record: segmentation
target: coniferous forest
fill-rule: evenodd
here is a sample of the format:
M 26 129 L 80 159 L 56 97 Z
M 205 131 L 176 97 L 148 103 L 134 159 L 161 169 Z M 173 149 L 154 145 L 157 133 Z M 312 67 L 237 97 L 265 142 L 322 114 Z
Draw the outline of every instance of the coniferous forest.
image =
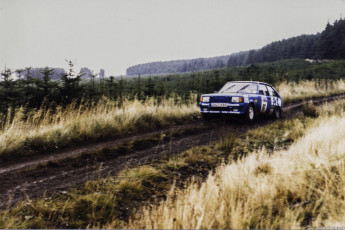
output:
M 320 33 L 313 35 L 303 35 L 273 42 L 260 49 L 246 51 L 224 56 L 209 58 L 203 58 L 187 60 L 182 60 L 162 62 L 155 62 L 133 66 L 127 69 L 127 75 L 147 74 L 172 73 L 187 72 L 221 68 L 238 66 L 266 62 L 271 62 L 281 60 L 294 58 L 315 59 L 345 59 L 345 22 L 344 18 L 339 20 L 335 21 L 333 25 L 327 23 L 325 30 Z

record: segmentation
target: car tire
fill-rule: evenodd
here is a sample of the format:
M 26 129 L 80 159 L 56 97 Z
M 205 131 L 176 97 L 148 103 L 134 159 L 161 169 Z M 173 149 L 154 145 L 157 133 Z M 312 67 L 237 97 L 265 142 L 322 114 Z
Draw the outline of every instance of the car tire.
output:
M 276 119 L 281 119 L 282 111 L 280 107 L 278 107 L 274 110 L 273 114 L 273 118 Z
M 255 118 L 255 110 L 253 105 L 251 104 L 249 104 L 246 110 L 245 116 L 245 120 L 248 122 L 253 122 Z
M 207 113 L 203 113 L 202 116 L 203 120 L 208 121 L 212 120 L 212 115 Z

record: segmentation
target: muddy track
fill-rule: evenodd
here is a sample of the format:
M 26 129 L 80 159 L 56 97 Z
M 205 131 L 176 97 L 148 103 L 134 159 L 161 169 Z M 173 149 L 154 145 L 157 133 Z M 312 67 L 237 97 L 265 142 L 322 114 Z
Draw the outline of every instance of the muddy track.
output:
M 28 160 L 22 162 L 12 163 L 0 168 L 0 207 L 4 208 L 24 199 L 30 199 L 40 197 L 45 193 L 50 194 L 59 192 L 63 192 L 67 189 L 84 183 L 89 180 L 96 179 L 110 175 L 115 175 L 124 168 L 149 163 L 155 159 L 180 153 L 194 146 L 198 146 L 207 145 L 211 142 L 219 140 L 223 136 L 230 133 L 244 133 L 246 130 L 265 125 L 274 121 L 270 119 L 260 118 L 252 125 L 245 124 L 241 122 L 231 121 L 205 122 L 199 121 L 189 124 L 175 126 L 157 131 L 109 141 L 102 142 L 51 154 L 47 153 L 43 154 L 39 157 Z M 307 101 L 302 101 L 287 105 L 284 109 L 285 117 L 289 117 L 299 109 Z M 341 98 L 345 98 L 345 94 L 336 96 L 314 99 L 314 103 L 320 103 Z

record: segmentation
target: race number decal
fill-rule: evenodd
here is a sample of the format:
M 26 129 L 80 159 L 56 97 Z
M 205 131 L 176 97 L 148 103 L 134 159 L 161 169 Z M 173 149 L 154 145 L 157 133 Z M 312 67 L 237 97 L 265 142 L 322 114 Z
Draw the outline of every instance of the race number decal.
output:
M 265 112 L 267 109 L 267 97 L 263 96 L 261 96 L 261 112 Z

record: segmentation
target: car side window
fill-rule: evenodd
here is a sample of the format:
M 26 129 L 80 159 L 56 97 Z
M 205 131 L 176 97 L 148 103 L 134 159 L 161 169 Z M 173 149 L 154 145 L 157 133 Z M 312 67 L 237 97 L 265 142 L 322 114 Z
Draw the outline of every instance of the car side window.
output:
M 272 87 L 268 86 L 267 86 L 269 93 L 270 96 L 273 96 L 278 97 L 277 93 L 274 91 Z
M 266 86 L 261 84 L 259 84 L 259 95 L 261 95 L 268 96 L 269 94 Z

